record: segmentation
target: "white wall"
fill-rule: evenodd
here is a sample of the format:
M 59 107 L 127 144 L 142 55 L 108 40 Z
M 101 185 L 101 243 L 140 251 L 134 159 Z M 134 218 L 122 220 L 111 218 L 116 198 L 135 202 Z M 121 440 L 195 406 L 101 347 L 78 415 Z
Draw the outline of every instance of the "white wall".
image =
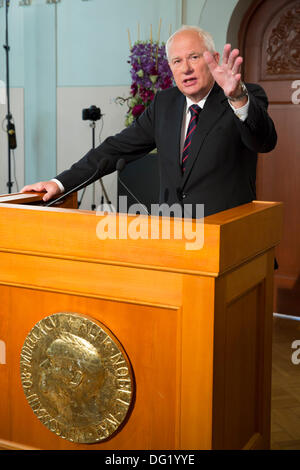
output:
M 227 40 L 227 31 L 229 22 L 233 11 L 239 0 L 183 0 L 183 22 L 192 25 L 197 25 L 211 33 L 215 41 L 216 50 L 222 53 L 223 48 Z

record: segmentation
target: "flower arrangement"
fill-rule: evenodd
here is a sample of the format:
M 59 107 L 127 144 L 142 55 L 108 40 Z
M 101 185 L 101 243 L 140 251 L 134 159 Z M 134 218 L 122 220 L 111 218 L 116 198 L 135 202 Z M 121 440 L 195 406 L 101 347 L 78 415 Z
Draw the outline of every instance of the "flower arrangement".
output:
M 173 83 L 172 78 L 172 74 L 168 64 L 165 49 L 165 44 L 158 41 L 152 41 L 152 27 L 151 32 L 150 40 L 146 41 L 136 41 L 130 49 L 130 54 L 128 62 L 131 66 L 130 70 L 132 81 L 130 92 L 130 96 L 126 98 L 120 97 L 116 98 L 116 102 L 123 105 L 126 101 L 128 108 L 125 120 L 125 125 L 128 126 L 143 112 L 153 99 L 157 91 L 171 87 Z

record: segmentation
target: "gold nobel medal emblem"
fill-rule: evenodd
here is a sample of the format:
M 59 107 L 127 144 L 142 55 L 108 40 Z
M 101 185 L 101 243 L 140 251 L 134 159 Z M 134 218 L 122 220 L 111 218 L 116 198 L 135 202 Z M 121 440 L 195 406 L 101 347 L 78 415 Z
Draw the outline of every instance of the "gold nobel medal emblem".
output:
M 126 354 L 117 339 L 99 321 L 74 313 L 57 313 L 43 319 L 35 325 L 28 335 L 22 348 L 20 365 L 22 385 L 29 404 L 39 420 L 51 431 L 62 438 L 78 443 L 95 443 L 111 437 L 120 427 L 128 414 L 132 404 L 134 388 L 132 369 Z

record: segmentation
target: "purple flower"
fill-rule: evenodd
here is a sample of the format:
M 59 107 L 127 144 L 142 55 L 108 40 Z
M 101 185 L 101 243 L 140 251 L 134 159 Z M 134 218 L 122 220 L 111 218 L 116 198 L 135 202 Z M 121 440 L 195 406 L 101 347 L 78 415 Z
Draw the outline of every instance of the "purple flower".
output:
M 136 83 L 132 83 L 131 88 L 131 95 L 134 97 L 136 94 L 138 90 L 138 87 Z
M 154 97 L 154 92 L 151 90 L 145 88 L 141 86 L 139 89 L 139 94 L 143 102 L 152 101 Z
M 132 114 L 134 117 L 138 117 L 145 109 L 145 106 L 141 104 L 138 104 L 134 106 L 132 110 Z
M 172 75 L 166 56 L 165 45 L 154 42 L 146 41 L 148 42 L 136 42 L 131 49 L 128 62 L 130 65 L 130 71 L 132 82 L 130 93 L 130 97 L 126 99 L 128 106 L 128 111 L 126 117 L 126 125 L 130 125 L 134 118 L 138 117 L 153 100 L 156 92 L 173 86 Z
M 172 80 L 171 78 L 167 76 L 167 78 L 166 76 L 161 84 L 161 88 L 164 89 L 170 88 L 172 85 Z

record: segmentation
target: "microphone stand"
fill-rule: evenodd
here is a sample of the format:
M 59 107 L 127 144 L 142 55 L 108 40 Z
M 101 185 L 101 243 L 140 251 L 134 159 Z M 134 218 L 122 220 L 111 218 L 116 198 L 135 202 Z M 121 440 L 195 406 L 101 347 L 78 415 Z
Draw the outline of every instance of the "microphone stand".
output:
M 89 182 L 93 180 L 97 175 L 97 173 L 102 174 L 102 173 L 105 169 L 107 165 L 108 161 L 107 159 L 102 159 L 98 165 L 96 170 L 91 176 L 81 183 L 77 185 L 78 186 L 72 188 L 68 191 L 56 199 L 54 199 L 46 204 L 45 203 L 45 207 L 49 207 L 56 204 L 60 201 L 62 200 L 72 193 L 81 189 L 85 186 L 89 184 Z
M 7 184 L 9 195 L 12 191 L 13 182 L 11 180 L 11 150 L 16 148 L 17 146 L 16 142 L 15 127 L 12 121 L 12 115 L 10 109 L 10 87 L 9 64 L 9 53 L 10 49 L 8 41 L 8 16 L 9 0 L 6 0 L 5 5 L 6 29 L 6 42 L 4 46 L 5 51 L 6 55 L 6 84 L 7 106 L 7 113 L 6 117 L 7 123 L 8 147 L 8 180 Z
M 148 216 L 150 216 L 149 212 L 146 206 L 139 201 L 138 199 L 132 192 L 128 187 L 122 180 L 120 177 L 120 174 L 123 169 L 124 169 L 125 165 L 126 164 L 124 159 L 122 158 L 120 158 L 117 162 L 116 167 L 117 173 L 117 177 L 118 181 L 123 187 L 133 198 L 145 212 Z M 118 206 L 117 212 L 119 212 L 119 193 L 118 196 Z

